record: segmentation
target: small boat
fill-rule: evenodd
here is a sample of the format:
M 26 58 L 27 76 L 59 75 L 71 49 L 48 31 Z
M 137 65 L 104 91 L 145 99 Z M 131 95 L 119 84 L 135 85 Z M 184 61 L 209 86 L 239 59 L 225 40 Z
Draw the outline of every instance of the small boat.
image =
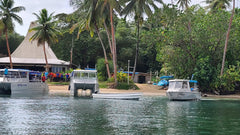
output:
M 78 89 L 86 90 L 89 89 L 91 90 L 91 93 L 98 93 L 99 91 L 99 86 L 97 76 L 97 70 L 73 70 L 73 71 L 70 76 L 70 83 L 69 87 L 70 93 L 72 96 L 78 96 Z
M 92 94 L 94 100 L 95 99 L 112 99 L 127 100 L 139 100 L 139 99 L 142 95 L 142 93 L 99 93 L 95 94 Z
M 12 97 L 29 97 L 38 96 L 47 95 L 49 90 L 48 87 L 48 85 L 44 82 L 42 82 L 41 75 L 41 73 L 37 71 L 34 71 L 22 69 L 0 69 L 0 95 L 9 95 Z
M 196 80 L 185 80 L 179 79 L 175 79 L 173 80 L 169 80 L 169 87 L 167 91 L 167 95 L 170 100 L 200 100 L 201 98 L 201 93 L 198 91 L 197 82 Z

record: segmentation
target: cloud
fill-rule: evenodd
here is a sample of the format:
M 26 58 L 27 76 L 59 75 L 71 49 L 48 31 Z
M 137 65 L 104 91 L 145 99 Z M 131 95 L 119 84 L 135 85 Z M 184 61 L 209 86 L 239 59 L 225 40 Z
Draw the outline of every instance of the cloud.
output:
M 69 0 L 30 0 L 15 0 L 15 4 L 14 7 L 19 6 L 23 6 L 27 9 L 25 11 L 21 11 L 21 12 L 17 14 L 23 19 L 23 25 L 20 25 L 16 23 L 18 22 L 14 22 L 15 24 L 15 31 L 21 35 L 25 36 L 27 33 L 30 23 L 31 22 L 36 20 L 36 16 L 32 14 L 35 13 L 37 13 L 38 14 L 40 10 L 44 8 L 47 9 L 49 13 L 50 13 L 54 12 L 54 16 L 55 15 L 59 13 L 69 13 L 73 12 L 73 8 L 69 6 Z

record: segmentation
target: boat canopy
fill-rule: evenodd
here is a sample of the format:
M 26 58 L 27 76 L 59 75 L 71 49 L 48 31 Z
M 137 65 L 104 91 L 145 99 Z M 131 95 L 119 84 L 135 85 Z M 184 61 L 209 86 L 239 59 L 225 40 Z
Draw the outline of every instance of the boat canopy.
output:
M 71 72 L 71 77 L 78 78 L 96 78 L 97 76 L 97 70 L 73 70 L 72 74 Z

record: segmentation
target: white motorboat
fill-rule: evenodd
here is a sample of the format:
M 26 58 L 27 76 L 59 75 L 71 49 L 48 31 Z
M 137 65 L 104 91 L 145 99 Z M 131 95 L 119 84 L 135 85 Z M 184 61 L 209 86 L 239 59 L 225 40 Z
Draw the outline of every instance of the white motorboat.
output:
M 197 82 L 196 80 L 186 80 L 176 79 L 174 80 L 169 80 L 169 87 L 167 91 L 167 95 L 170 100 L 200 100 L 201 98 L 201 93 L 198 91 Z
M 86 90 L 89 89 L 91 90 L 91 93 L 98 93 L 99 91 L 99 86 L 97 78 L 97 70 L 73 70 L 70 77 L 70 83 L 69 87 L 70 93 L 72 96 L 78 96 L 78 89 Z
M 142 95 L 142 93 L 99 93 L 95 94 L 92 94 L 94 100 L 95 99 L 112 99 L 127 100 L 139 100 L 139 99 Z
M 49 90 L 48 87 L 48 85 L 44 82 L 41 81 L 41 73 L 37 71 L 34 71 L 22 69 L 0 69 L 0 94 L 3 95 L 11 95 L 11 97 L 29 97 L 38 96 L 47 95 Z

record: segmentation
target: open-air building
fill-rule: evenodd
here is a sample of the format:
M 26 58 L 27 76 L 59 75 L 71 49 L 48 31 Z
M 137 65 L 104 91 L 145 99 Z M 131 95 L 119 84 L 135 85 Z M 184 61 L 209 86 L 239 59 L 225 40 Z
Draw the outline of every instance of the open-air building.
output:
M 44 71 L 45 69 L 46 63 L 43 50 L 43 46 L 41 45 L 38 46 L 37 44 L 37 40 L 30 41 L 30 39 L 35 32 L 33 31 L 29 32 L 28 32 L 25 38 L 22 42 L 12 54 L 11 54 L 13 66 L 15 68 L 21 68 L 33 70 Z M 69 66 L 69 62 L 68 62 L 61 60 L 58 59 L 52 50 L 48 45 L 49 44 L 45 43 L 46 52 L 48 63 L 50 67 L 50 71 L 55 72 L 65 71 Z M 4 68 L 8 66 L 9 68 L 10 62 L 9 57 L 2 57 L 4 58 L 0 58 L 0 68 Z M 30 29 L 36 26 L 37 24 L 34 22 L 33 21 L 30 25 L 29 29 Z

